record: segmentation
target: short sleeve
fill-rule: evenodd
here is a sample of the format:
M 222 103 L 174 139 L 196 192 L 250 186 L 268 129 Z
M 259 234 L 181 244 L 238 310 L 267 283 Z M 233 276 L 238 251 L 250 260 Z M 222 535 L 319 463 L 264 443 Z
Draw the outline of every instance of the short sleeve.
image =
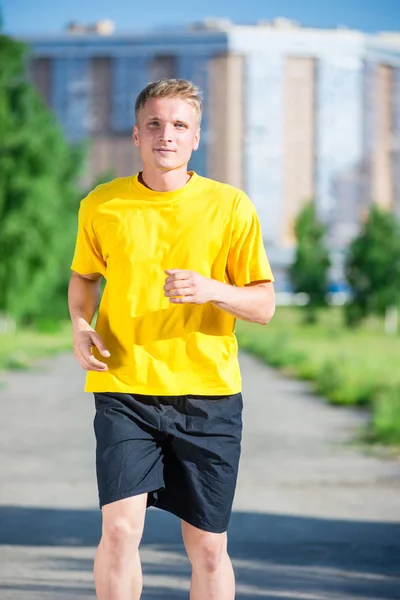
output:
M 272 282 L 274 279 L 268 259 L 264 248 L 261 229 L 258 216 L 255 207 L 244 193 L 239 199 L 236 208 L 234 219 L 232 236 L 228 259 L 227 270 L 229 279 L 231 283 L 239 287 L 244 286 L 249 283 L 259 281 Z
M 103 258 L 100 245 L 97 237 L 94 231 L 91 218 L 91 213 L 85 199 L 81 202 L 78 217 L 78 228 L 74 255 L 72 260 L 71 269 L 83 275 L 88 274 L 99 273 L 105 277 L 106 269 L 106 264 Z

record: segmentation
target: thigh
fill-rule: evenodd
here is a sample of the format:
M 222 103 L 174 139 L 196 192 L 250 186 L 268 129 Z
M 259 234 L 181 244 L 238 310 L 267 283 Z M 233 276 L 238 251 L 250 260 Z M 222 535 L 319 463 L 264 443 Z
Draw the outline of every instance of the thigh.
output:
M 203 530 L 218 533 L 226 531 L 229 522 L 236 486 L 241 448 L 242 424 L 242 397 L 240 393 L 225 397 L 188 397 L 184 400 L 185 404 L 177 410 L 175 430 L 171 433 L 170 444 L 170 460 L 166 462 L 164 475 L 166 484 L 165 493 L 166 501 L 178 507 L 178 516 L 191 525 Z
M 95 393 L 96 414 L 94 421 L 94 427 L 96 438 L 96 468 L 100 507 L 133 496 L 159 489 L 164 486 L 161 443 L 162 435 L 157 426 L 157 417 L 150 405 L 141 405 L 136 409 L 134 398 L 127 394 L 103 394 Z

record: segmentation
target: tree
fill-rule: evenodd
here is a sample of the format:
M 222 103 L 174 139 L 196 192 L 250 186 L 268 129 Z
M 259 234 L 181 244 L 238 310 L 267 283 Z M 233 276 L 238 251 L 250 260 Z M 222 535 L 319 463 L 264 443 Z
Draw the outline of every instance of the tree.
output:
M 331 263 L 328 250 L 325 246 L 324 241 L 326 229 L 317 219 L 314 203 L 308 203 L 298 215 L 294 227 L 297 244 L 295 259 L 289 270 L 289 275 L 294 292 L 307 293 L 309 300 L 306 309 L 306 321 L 312 323 L 317 319 L 317 309 L 326 303 L 325 298 L 328 286 L 328 275 Z
M 345 267 L 346 277 L 352 291 L 352 297 L 345 310 L 347 323 L 354 326 L 369 315 L 374 314 L 381 315 L 400 303 L 400 225 L 393 215 L 373 206 L 359 234 L 350 245 Z
M 0 311 L 12 316 L 19 321 L 31 322 L 39 318 L 56 319 L 67 315 L 66 295 L 76 227 L 76 216 L 79 203 L 79 195 L 77 183 L 83 160 L 82 150 L 70 148 L 60 128 L 50 110 L 45 107 L 32 85 L 27 81 L 25 64 L 27 48 L 22 44 L 0 34 L 0 287 Z

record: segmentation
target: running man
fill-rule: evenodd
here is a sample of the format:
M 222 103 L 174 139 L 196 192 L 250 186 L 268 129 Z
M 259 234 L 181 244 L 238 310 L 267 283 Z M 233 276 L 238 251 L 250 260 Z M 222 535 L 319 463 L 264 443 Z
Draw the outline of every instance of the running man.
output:
M 233 600 L 235 593 L 234 573 L 227 551 L 227 531 L 236 486 L 242 434 L 242 387 L 234 331 L 236 318 L 267 325 L 274 313 L 273 277 L 263 245 L 258 217 L 254 206 L 243 191 L 188 171 L 190 156 L 199 146 L 202 105 L 199 89 L 187 80 L 166 79 L 148 84 L 136 99 L 133 139 L 140 152 L 143 168 L 140 173 L 98 186 L 81 202 L 77 237 L 69 290 L 69 305 L 73 329 L 74 355 L 87 374 L 85 391 L 94 393 L 95 404 L 96 466 L 100 507 L 102 511 L 102 535 L 95 559 L 94 572 L 97 600 L 139 600 L 143 588 L 139 549 L 147 506 L 156 506 L 181 518 L 183 540 L 192 568 L 190 600 Z M 100 298 L 100 279 L 106 278 L 95 329 L 91 326 Z

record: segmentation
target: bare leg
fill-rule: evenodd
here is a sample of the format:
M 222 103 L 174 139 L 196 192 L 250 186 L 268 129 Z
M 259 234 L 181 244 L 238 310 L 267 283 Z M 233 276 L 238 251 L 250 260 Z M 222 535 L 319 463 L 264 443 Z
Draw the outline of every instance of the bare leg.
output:
M 190 592 L 190 600 L 234 600 L 235 592 L 235 581 L 233 569 L 227 550 L 227 533 L 218 534 L 207 532 L 194 527 L 182 520 L 182 536 L 188 556 L 192 566 L 192 576 Z
M 139 546 L 143 531 L 146 507 L 147 493 L 104 505 L 102 509 L 103 519 L 102 537 L 96 554 L 94 566 L 94 574 L 97 598 L 99 600 L 139 600 L 142 592 L 142 574 L 139 553 Z

